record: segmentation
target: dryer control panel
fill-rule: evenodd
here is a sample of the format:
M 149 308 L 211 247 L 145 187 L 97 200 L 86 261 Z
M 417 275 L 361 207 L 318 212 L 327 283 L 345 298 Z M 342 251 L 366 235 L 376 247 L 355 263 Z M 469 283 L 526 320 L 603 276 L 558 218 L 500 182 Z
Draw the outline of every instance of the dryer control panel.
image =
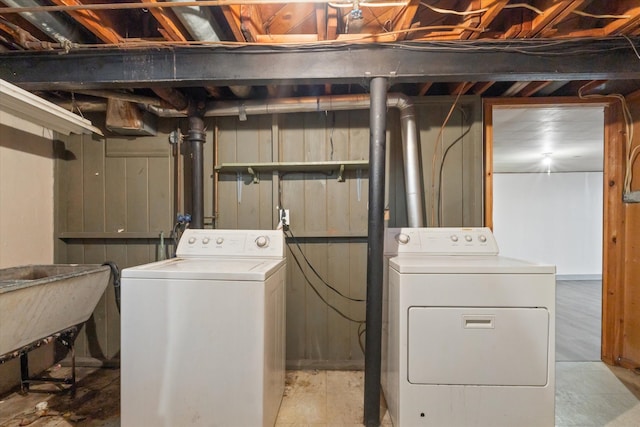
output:
M 208 257 L 223 256 L 279 258 L 284 257 L 284 236 L 282 231 L 278 230 L 231 230 L 209 229 L 186 229 L 179 242 L 176 253 L 177 257 Z
M 398 254 L 458 255 L 497 255 L 499 251 L 496 241 L 490 228 L 457 228 L 443 227 L 441 228 L 390 228 L 386 230 L 385 239 L 385 254 L 391 256 Z

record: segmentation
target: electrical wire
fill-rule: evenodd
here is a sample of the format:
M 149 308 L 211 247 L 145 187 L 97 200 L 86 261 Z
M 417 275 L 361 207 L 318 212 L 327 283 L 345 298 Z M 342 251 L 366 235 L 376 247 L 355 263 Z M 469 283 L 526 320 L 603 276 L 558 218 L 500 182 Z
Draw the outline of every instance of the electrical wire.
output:
M 290 236 L 298 250 L 302 256 L 304 260 L 307 265 L 318 279 L 327 287 L 340 296 L 348 300 L 356 302 L 366 302 L 366 299 L 361 299 L 353 298 L 343 294 L 337 289 L 324 280 L 310 262 L 302 250 L 297 240 L 290 229 L 287 225 L 285 232 L 285 236 L 287 231 L 289 232 Z
M 617 99 L 621 104 L 625 126 L 625 141 L 626 153 L 625 170 L 623 190 L 625 194 L 631 192 L 631 185 L 633 177 L 633 165 L 640 149 L 640 144 L 632 148 L 634 133 L 634 128 L 633 119 L 625 97 L 620 94 L 609 94 L 605 95 L 595 94 L 584 95 L 582 92 L 588 83 L 578 89 L 578 96 L 580 99 L 609 98 Z
M 437 224 L 440 225 L 442 224 L 443 209 L 442 204 L 442 190 L 443 182 L 442 177 L 446 158 L 450 150 L 470 132 L 473 124 L 469 124 L 466 130 L 455 140 L 450 144 L 444 152 L 440 164 L 439 171 L 438 188 L 437 211 L 438 213 Z M 465 111 L 463 108 L 459 108 L 463 116 L 463 121 L 466 122 L 467 120 L 467 116 Z
M 436 185 L 435 181 L 436 177 L 436 160 L 439 150 L 442 151 L 443 141 L 442 137 L 444 129 L 446 126 L 455 108 L 462 93 L 465 92 L 463 86 L 459 91 L 447 115 L 444 120 L 436 138 L 432 157 L 431 196 L 431 210 L 432 226 L 437 226 L 440 224 L 434 224 L 434 220 L 436 219 L 436 211 L 437 198 L 440 197 L 436 192 Z
M 292 250 L 291 252 L 295 262 L 299 268 L 308 285 L 310 286 L 313 291 L 323 303 L 343 318 L 349 321 L 356 323 L 363 323 L 366 321 L 352 318 L 344 313 L 325 299 L 314 285 L 306 274 L 301 264 L 296 256 Z M 286 243 L 290 250 L 291 249 L 290 244 Z

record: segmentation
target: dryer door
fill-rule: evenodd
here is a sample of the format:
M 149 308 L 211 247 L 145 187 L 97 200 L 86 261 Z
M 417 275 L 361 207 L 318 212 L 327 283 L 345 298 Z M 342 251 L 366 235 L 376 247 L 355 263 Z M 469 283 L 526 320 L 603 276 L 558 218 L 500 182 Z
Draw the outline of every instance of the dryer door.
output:
M 438 307 L 410 307 L 408 311 L 408 379 L 410 383 L 419 384 L 474 385 L 499 386 L 545 386 L 548 380 L 549 322 L 549 312 L 544 308 Z

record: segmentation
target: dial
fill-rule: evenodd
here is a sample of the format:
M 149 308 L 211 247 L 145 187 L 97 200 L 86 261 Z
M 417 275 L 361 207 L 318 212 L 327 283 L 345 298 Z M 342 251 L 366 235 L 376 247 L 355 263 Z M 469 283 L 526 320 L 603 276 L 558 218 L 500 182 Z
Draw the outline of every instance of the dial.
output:
M 263 236 L 259 236 L 255 241 L 258 247 L 263 248 L 267 246 L 268 246 L 269 241 L 267 237 Z
M 465 235 L 465 239 L 467 242 L 471 242 L 472 240 L 472 236 L 470 235 Z
M 206 245 L 207 244 L 211 241 L 210 240 L 208 237 L 205 237 L 202 239 L 202 243 Z
M 480 242 L 484 243 L 488 240 L 487 239 L 485 235 L 479 235 L 478 239 L 479 239 Z
M 216 244 L 220 245 L 224 242 L 224 238 L 220 237 L 219 236 L 216 240 Z
M 451 235 L 450 237 L 451 241 L 456 242 L 459 240 L 458 236 L 456 235 Z
M 190 244 L 194 244 L 196 242 L 196 238 L 195 237 L 191 237 L 188 239 L 188 243 Z
M 405 244 L 409 243 L 410 239 L 410 236 L 406 234 L 401 233 L 397 235 L 397 239 L 400 244 Z

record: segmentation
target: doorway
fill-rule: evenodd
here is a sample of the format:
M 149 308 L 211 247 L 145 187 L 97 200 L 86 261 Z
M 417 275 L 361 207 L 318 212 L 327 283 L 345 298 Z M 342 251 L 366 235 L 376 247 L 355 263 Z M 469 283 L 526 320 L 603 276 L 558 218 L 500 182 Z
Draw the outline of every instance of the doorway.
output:
M 499 243 L 501 255 L 557 265 L 556 356 L 557 361 L 597 361 L 601 359 L 602 267 L 604 105 L 576 103 L 547 105 L 496 105 L 492 107 L 491 161 L 492 165 L 492 191 L 491 206 L 493 231 Z

